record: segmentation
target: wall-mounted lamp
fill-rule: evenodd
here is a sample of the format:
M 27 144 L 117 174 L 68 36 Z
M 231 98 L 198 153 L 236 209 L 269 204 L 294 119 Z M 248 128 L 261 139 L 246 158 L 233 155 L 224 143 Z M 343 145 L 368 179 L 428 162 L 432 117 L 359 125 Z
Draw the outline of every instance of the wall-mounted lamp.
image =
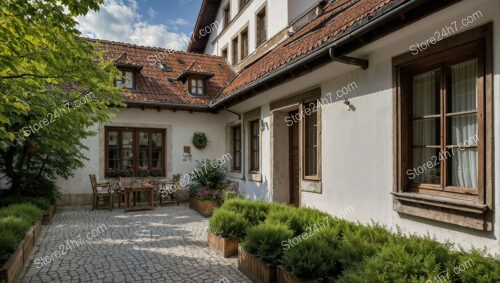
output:
M 348 107 L 349 111 L 354 111 L 356 110 L 355 106 L 351 104 L 351 102 L 347 99 L 345 99 L 344 102 L 344 104 Z
M 268 123 L 263 120 L 260 120 L 260 130 L 263 131 L 267 129 L 268 130 L 269 130 L 269 126 Z

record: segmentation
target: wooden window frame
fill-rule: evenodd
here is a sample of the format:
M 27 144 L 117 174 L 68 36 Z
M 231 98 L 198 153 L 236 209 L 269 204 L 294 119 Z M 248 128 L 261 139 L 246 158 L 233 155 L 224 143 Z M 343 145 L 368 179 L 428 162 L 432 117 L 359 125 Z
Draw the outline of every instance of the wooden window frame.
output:
M 302 136 L 302 145 L 303 143 L 302 152 L 302 164 L 303 172 L 302 176 L 303 180 L 314 181 L 320 181 L 321 179 L 320 175 L 321 161 L 320 155 L 321 151 L 320 148 L 321 144 L 320 141 L 321 137 L 320 132 L 321 125 L 320 123 L 319 102 L 316 100 L 311 100 L 306 102 L 301 103 L 301 109 L 302 115 L 300 116 L 305 118 L 302 121 L 302 130 L 301 128 Z M 312 114 L 316 115 L 316 140 L 316 174 L 310 175 L 307 174 L 307 160 L 308 156 L 307 151 L 308 142 L 307 135 L 307 121 L 311 116 Z M 309 105 L 315 103 L 316 105 L 315 111 L 308 115 L 307 116 L 306 109 Z
M 414 55 L 409 52 L 393 58 L 394 95 L 394 132 L 396 137 L 394 147 L 395 154 L 394 179 L 396 180 L 393 191 L 394 199 L 394 209 L 398 212 L 458 225 L 479 230 L 492 231 L 493 227 L 493 133 L 493 64 L 492 23 L 483 26 L 443 40 L 439 42 L 426 51 Z M 473 190 L 453 187 L 439 188 L 427 185 L 419 186 L 412 186 L 406 172 L 407 168 L 412 168 L 411 151 L 411 141 L 412 129 L 411 120 L 407 117 L 412 114 L 411 101 L 411 84 L 407 83 L 412 72 L 424 71 L 454 60 L 458 63 L 477 57 L 478 63 L 478 74 L 482 74 L 478 79 L 478 102 L 477 106 L 478 128 L 478 188 Z M 446 111 L 441 107 L 446 107 L 446 102 L 440 101 L 440 128 L 446 130 Z M 446 145 L 444 137 L 440 138 L 440 153 Z M 447 168 L 441 168 L 441 186 L 445 183 L 443 171 Z M 441 100 L 446 99 L 442 90 L 440 94 Z
M 249 151 L 250 155 L 249 162 L 250 160 L 249 167 L 249 172 L 253 174 L 257 174 L 260 173 L 261 167 L 261 157 L 260 155 L 261 151 L 261 147 L 260 142 L 261 136 L 260 123 L 260 119 L 255 119 L 257 120 L 253 120 L 249 121 Z M 252 140 L 257 139 L 257 148 L 254 148 L 254 144 Z M 254 127 L 258 128 L 257 129 L 258 134 L 254 136 Z M 257 163 L 255 159 L 254 153 L 257 153 L 258 158 Z M 255 165 L 256 163 L 258 167 L 253 166 Z
M 267 5 L 262 8 L 256 13 L 256 47 L 258 47 L 265 43 L 267 40 L 267 28 L 268 22 L 267 9 Z M 261 22 L 261 18 L 262 14 L 264 14 L 264 18 L 263 22 Z
M 232 169 L 230 169 L 234 172 L 241 172 L 242 168 L 242 129 L 241 125 L 239 125 L 231 127 L 231 150 L 234 157 L 233 158 Z M 238 167 L 235 161 L 237 156 L 239 155 L 240 160 L 239 158 L 240 163 Z M 239 149 L 236 145 L 239 140 Z M 236 131 L 238 128 L 239 132 L 239 136 Z
M 246 7 L 247 7 L 252 0 L 240 0 L 238 1 L 239 3 L 239 11 L 241 11 Z
M 228 46 L 224 46 L 226 47 L 222 48 L 221 52 L 221 56 L 227 60 L 228 62 L 229 58 L 228 56 L 229 56 L 228 50 L 229 50 Z
M 189 77 L 188 80 L 188 91 L 190 95 L 197 97 L 205 97 L 206 95 L 206 79 L 198 77 Z M 196 86 L 197 92 L 195 93 L 192 92 L 192 80 L 195 80 L 196 82 Z M 202 90 L 202 94 L 198 93 L 199 89 L 199 88 L 197 85 L 200 80 L 202 81 L 203 85 Z
M 114 84 L 115 87 L 120 87 L 127 90 L 135 90 L 136 88 L 136 73 L 134 70 L 128 69 L 120 69 L 121 73 L 122 71 L 122 76 L 121 80 L 122 84 L 121 86 L 118 86 L 117 83 L 119 80 L 120 79 L 115 79 Z M 125 79 L 126 73 L 131 73 L 132 75 L 132 87 L 130 88 L 126 87 L 126 77 Z
M 109 168 L 109 132 L 118 132 L 118 154 L 119 158 L 118 161 L 120 169 L 123 170 L 122 166 L 123 150 L 123 137 L 122 139 L 123 132 L 133 132 L 133 140 L 132 151 L 134 156 L 133 161 L 132 169 L 135 173 L 139 171 L 139 164 L 138 160 L 139 152 L 139 133 L 148 133 L 149 135 L 148 140 L 149 138 L 149 154 L 148 158 L 149 168 L 150 170 L 153 160 L 152 155 L 153 151 L 151 135 L 153 133 L 160 133 L 162 136 L 162 151 L 161 155 L 162 159 L 161 165 L 162 175 L 165 176 L 166 172 L 166 138 L 167 130 L 165 129 L 146 128 L 124 127 L 105 126 L 105 147 L 104 151 L 105 167 L 105 177 L 109 177 L 108 172 L 109 169 L 117 169 L 115 168 Z
M 224 5 L 223 12 L 223 30 L 225 30 L 229 25 L 231 21 L 231 0 L 229 0 L 225 6 Z
M 249 37 L 248 28 L 246 28 L 242 30 L 240 34 L 240 61 L 246 58 L 249 54 Z
M 232 64 L 235 65 L 239 63 L 240 62 L 239 55 L 239 37 L 237 36 L 231 40 L 231 54 Z

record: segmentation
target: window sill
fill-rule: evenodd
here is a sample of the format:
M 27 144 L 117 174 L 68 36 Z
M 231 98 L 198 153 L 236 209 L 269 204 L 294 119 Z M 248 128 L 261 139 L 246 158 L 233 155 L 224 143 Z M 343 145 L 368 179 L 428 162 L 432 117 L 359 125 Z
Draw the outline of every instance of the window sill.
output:
M 262 182 L 262 174 L 259 172 L 248 172 L 248 180 L 251 181 L 258 182 Z
M 492 223 L 489 211 L 491 211 L 487 205 L 469 201 L 429 195 L 424 194 L 401 192 L 392 193 L 394 197 L 394 210 L 400 213 L 416 216 L 448 223 L 483 231 L 492 231 Z
M 241 171 L 231 171 L 228 173 L 228 177 L 234 179 L 240 179 L 242 178 L 242 174 Z

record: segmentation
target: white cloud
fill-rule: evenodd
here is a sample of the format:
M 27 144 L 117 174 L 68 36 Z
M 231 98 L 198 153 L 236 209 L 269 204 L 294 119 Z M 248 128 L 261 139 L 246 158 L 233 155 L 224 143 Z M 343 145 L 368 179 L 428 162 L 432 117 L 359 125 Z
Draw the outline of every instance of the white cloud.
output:
M 175 18 L 177 19 L 172 19 L 168 20 L 169 23 L 176 26 L 188 26 L 189 24 L 185 19 L 179 18 Z
M 106 0 L 97 13 L 92 12 L 83 17 L 78 17 L 79 29 L 85 37 L 104 39 L 130 43 L 174 49 L 179 50 L 185 50 L 189 41 L 188 35 L 181 33 L 170 32 L 166 26 L 162 24 L 150 24 L 143 20 L 137 10 L 138 3 L 134 0 L 129 0 L 126 2 L 119 0 Z
M 148 14 L 150 18 L 154 18 L 157 14 L 156 10 L 154 10 L 154 9 L 150 7 L 148 10 Z

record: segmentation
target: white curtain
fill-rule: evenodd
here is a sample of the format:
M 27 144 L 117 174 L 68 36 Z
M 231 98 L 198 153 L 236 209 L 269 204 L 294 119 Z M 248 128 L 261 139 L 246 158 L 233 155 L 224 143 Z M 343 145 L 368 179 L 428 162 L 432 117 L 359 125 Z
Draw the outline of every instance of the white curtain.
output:
M 439 95 L 436 91 L 436 82 L 439 73 L 436 71 L 431 71 L 413 77 L 413 117 L 421 117 L 427 115 L 440 114 L 435 110 L 440 108 L 435 104 L 439 102 Z M 439 145 L 439 119 L 417 119 L 413 121 L 413 145 Z M 414 148 L 413 153 L 413 166 L 417 170 L 430 161 L 434 163 L 435 158 L 438 157 L 439 152 L 438 150 L 422 148 Z M 418 171 L 413 181 L 415 183 L 424 183 L 439 184 L 439 166 Z
M 477 91 L 476 78 L 477 60 L 475 59 L 451 66 L 450 70 L 451 74 L 451 112 L 457 112 L 473 110 L 477 110 Z M 470 188 L 477 188 L 478 174 L 478 153 L 476 148 L 461 150 L 455 149 L 452 157 L 448 164 L 451 168 L 451 186 Z M 477 114 L 472 115 L 452 117 L 448 122 L 451 122 L 451 141 L 449 144 L 462 146 L 467 145 L 477 145 Z

